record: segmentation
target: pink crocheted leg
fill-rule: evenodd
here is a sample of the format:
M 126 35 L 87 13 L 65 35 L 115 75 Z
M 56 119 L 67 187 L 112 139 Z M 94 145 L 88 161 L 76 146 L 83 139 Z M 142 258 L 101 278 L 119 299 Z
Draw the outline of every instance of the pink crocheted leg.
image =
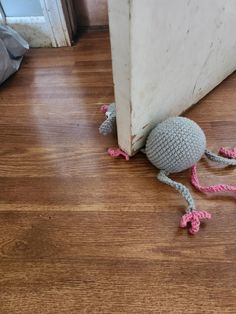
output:
M 225 157 L 230 158 L 236 158 L 236 148 L 235 148 L 232 150 L 226 149 L 228 148 L 221 147 L 219 151 L 219 154 Z
M 109 105 L 107 104 L 105 104 L 100 107 L 101 112 L 106 113 L 108 109 Z
M 200 211 L 194 210 L 190 212 L 183 215 L 180 221 L 180 227 L 184 228 L 187 227 L 188 224 L 190 224 L 189 232 L 192 234 L 196 234 L 199 231 L 200 227 L 201 220 L 206 219 L 211 219 L 211 214 L 205 211 Z
M 203 192 L 209 192 L 211 193 L 228 191 L 232 192 L 236 192 L 236 187 L 231 185 L 223 184 L 221 184 L 210 186 L 205 187 L 201 186 L 199 181 L 197 173 L 197 168 L 195 164 L 192 168 L 192 173 L 191 182 L 192 184 L 198 191 Z
M 125 157 L 125 158 L 128 162 L 129 158 L 129 155 L 123 151 L 119 148 L 109 148 L 108 150 L 108 154 L 113 157 L 117 157 L 121 156 Z

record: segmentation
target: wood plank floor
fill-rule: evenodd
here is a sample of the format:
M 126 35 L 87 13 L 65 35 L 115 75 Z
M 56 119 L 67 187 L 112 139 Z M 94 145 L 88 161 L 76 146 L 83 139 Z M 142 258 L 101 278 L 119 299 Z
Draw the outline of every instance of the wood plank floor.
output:
M 85 34 L 76 47 L 59 49 L 32 49 L 25 59 L 21 70 L 0 87 L 0 298 L 0 314 L 55 313 L 59 314 L 90 313 L 195 313 L 236 313 L 236 213 L 235 198 L 233 194 L 209 196 L 193 192 L 198 208 L 212 213 L 213 219 L 205 224 L 198 235 L 192 236 L 177 227 L 185 205 L 183 199 L 174 191 L 156 180 L 157 170 L 151 166 L 142 154 L 138 154 L 129 162 L 107 156 L 106 149 L 117 144 L 114 136 L 103 137 L 98 134 L 98 127 L 104 117 L 99 110 L 100 104 L 114 101 L 108 32 Z M 217 151 L 220 146 L 236 146 L 236 73 L 226 80 L 203 100 L 188 112 L 187 116 L 199 123 L 206 133 L 209 149 Z M 236 184 L 236 170 L 232 168 L 223 169 L 203 159 L 199 164 L 200 179 L 206 184 L 221 182 Z M 191 188 L 189 183 L 190 173 L 186 171 L 173 177 Z

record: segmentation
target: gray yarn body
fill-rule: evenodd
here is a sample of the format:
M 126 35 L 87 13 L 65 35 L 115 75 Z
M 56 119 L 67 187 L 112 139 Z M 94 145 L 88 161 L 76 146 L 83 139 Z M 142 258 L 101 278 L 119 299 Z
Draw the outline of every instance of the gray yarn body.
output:
M 174 173 L 183 171 L 191 167 L 199 161 L 203 155 L 206 148 L 206 140 L 205 135 L 201 128 L 193 121 L 183 117 L 173 117 L 175 118 L 170 118 L 160 123 L 152 130 L 147 139 L 146 146 L 146 155 L 150 162 L 156 167 L 169 173 Z
M 113 104 L 110 104 L 106 113 L 106 115 L 107 119 L 103 122 L 99 128 L 99 132 L 103 135 L 107 135 L 112 132 L 115 128 L 116 124 L 116 112 L 115 103 L 111 103 Z

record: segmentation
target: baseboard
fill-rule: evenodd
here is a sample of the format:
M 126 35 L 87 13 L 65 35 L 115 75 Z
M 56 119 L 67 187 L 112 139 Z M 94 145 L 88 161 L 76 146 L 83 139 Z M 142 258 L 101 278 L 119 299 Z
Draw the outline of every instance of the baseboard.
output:
M 107 31 L 109 30 L 109 26 L 107 25 L 95 25 L 91 26 L 80 26 L 78 27 L 79 33 L 89 32 L 98 31 Z

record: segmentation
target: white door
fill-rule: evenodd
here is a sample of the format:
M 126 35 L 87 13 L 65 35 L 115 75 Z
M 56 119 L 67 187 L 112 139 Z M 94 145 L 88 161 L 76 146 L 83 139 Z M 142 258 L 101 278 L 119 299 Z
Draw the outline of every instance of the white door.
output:
M 0 0 L 2 12 L 5 16 L 5 22 L 21 34 L 29 43 L 31 47 L 47 47 L 54 46 L 52 47 L 70 46 L 74 35 L 76 31 L 76 23 L 75 18 L 72 14 L 73 10 L 73 0 Z
M 118 0 L 109 0 L 109 17 L 112 51 L 113 71 L 115 87 L 115 97 L 117 109 L 117 122 L 119 146 L 131 156 L 143 146 L 147 135 L 156 123 L 170 116 L 180 114 L 204 96 L 232 72 L 236 69 L 236 0 L 230 0 Z

